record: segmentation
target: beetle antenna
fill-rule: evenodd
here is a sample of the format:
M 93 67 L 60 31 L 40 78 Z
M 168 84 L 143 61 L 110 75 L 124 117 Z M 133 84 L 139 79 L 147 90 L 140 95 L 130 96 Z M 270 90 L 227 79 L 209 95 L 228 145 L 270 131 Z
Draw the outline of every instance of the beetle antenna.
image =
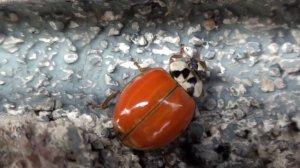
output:
M 184 44 L 181 44 L 180 46 L 180 50 L 179 55 L 183 56 L 184 52 Z

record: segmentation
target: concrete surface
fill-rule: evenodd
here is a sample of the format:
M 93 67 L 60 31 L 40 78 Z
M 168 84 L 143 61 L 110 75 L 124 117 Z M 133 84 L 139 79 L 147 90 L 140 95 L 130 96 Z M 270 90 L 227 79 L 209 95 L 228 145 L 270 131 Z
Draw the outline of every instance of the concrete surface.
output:
M 300 26 L 299 1 L 293 0 L 244 1 L 240 0 L 216 1 L 195 0 L 179 1 L 145 0 L 141 1 L 77 1 L 73 0 L 67 1 L 52 0 L 42 1 L 13 1 L 1 0 L 0 5 L 0 114 L 1 121 L 0 156 L 0 167 L 41 167 L 140 167 L 283 167 L 299 168 L 300 162 L 300 97 L 300 80 L 299 76 L 300 64 Z M 205 96 L 197 100 L 199 110 L 187 131 L 179 139 L 179 144 L 172 153 L 164 157 L 161 153 L 171 148 L 173 144 L 160 150 L 143 152 L 132 150 L 122 145 L 115 136 L 112 127 L 111 119 L 114 103 L 106 110 L 90 110 L 85 106 L 89 103 L 98 103 L 115 90 L 119 90 L 138 73 L 136 69 L 130 61 L 130 57 L 136 58 L 143 66 L 168 68 L 168 59 L 171 54 L 178 52 L 180 44 L 184 44 L 187 57 L 197 50 L 201 52 L 201 58 L 207 62 L 211 76 L 205 83 Z

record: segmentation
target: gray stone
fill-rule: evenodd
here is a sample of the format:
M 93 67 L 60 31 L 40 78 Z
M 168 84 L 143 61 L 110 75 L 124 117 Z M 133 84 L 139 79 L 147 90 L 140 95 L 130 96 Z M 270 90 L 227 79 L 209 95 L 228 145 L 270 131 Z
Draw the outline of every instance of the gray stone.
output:
M 213 60 L 216 54 L 216 52 L 214 51 L 207 51 L 204 55 L 205 58 L 211 60 L 212 58 Z
M 76 62 L 79 58 L 78 54 L 73 52 L 73 53 L 66 54 L 64 57 L 64 59 L 65 63 L 70 64 L 72 64 Z
M 285 43 L 281 46 L 281 49 L 284 54 L 285 53 L 289 53 L 293 52 L 293 45 L 291 43 L 287 42 Z
M 275 88 L 274 84 L 272 80 L 266 79 L 267 80 L 262 80 L 260 86 L 261 90 L 264 92 L 271 92 L 275 90 Z
M 261 54 L 262 50 L 261 49 L 261 44 L 257 42 L 249 42 L 245 44 L 244 47 L 244 52 L 248 54 L 253 56 L 257 56 Z
M 284 73 L 294 73 L 299 71 L 300 69 L 300 58 L 298 59 L 281 59 L 279 63 L 280 67 L 286 72 Z

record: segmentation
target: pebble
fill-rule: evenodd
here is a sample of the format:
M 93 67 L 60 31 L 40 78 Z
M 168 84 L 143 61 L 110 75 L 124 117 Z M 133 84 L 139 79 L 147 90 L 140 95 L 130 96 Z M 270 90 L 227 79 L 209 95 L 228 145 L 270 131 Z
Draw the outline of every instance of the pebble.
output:
M 279 45 L 276 43 L 272 43 L 267 46 L 269 47 L 267 47 L 271 55 L 272 54 L 277 54 L 279 50 Z
M 92 55 L 88 55 L 88 60 L 91 65 L 96 66 L 100 65 L 102 62 L 102 57 L 98 55 L 94 54 Z
M 217 28 L 217 26 L 214 20 L 212 19 L 208 19 L 203 21 L 203 26 L 205 29 L 205 30 L 209 31 L 213 30 Z
M 0 85 L 4 85 L 6 83 L 4 81 L 0 80 Z
M 79 24 L 78 23 L 74 21 L 70 21 L 69 26 L 68 24 L 68 28 L 73 29 L 79 27 Z
M 297 127 L 299 131 L 300 129 L 300 115 L 299 114 L 293 117 L 292 118 L 291 120 L 296 123 L 296 127 Z
M 106 128 L 113 128 L 113 124 L 112 120 L 106 120 L 108 121 L 103 121 L 102 124 L 103 127 Z
M 238 20 L 238 17 L 233 17 L 231 18 L 227 18 L 223 19 L 223 24 L 227 25 L 230 24 L 236 24 Z
M 161 47 L 163 48 L 153 48 L 152 51 L 154 54 L 163 55 L 170 56 L 172 54 L 176 53 L 176 51 L 172 50 L 166 46 Z
M 132 42 L 137 45 L 140 46 L 144 46 L 148 44 L 148 43 L 145 37 L 142 35 L 133 34 L 133 36 L 132 34 L 130 38 L 131 42 Z
M 122 76 L 123 81 L 124 80 L 128 78 L 130 76 L 126 73 L 123 73 Z
M 293 45 L 291 43 L 287 42 L 285 42 L 281 47 L 282 52 L 285 53 L 289 53 L 293 52 Z
M 123 28 L 123 24 L 122 23 L 118 23 L 117 26 L 110 28 L 109 33 L 108 31 L 108 36 L 116 36 L 120 35 L 121 29 Z
M 291 32 L 291 34 L 295 40 L 298 44 L 299 46 L 300 44 L 300 30 L 298 29 L 292 29 Z
M 148 44 L 152 43 L 155 37 L 153 33 L 149 32 L 146 32 L 144 35 L 144 36 L 148 42 Z
M 214 11 L 210 10 L 207 10 L 209 11 L 205 11 L 203 14 L 203 17 L 206 19 L 210 19 L 214 17 Z
M 52 29 L 57 31 L 58 30 L 62 30 L 64 27 L 64 23 L 59 21 L 49 21 L 49 25 L 53 28 Z
M 295 53 L 300 53 L 300 44 L 298 45 L 295 44 L 293 45 L 293 50 Z M 0 40 L 0 41 L 2 41 Z M 0 42 L 0 43 L 2 43 Z M 0 35 L 1 36 L 1 35 Z M 1 38 L 1 37 L 0 38 Z
M 161 44 L 167 43 L 174 44 L 178 46 L 179 46 L 180 42 L 180 36 L 176 35 L 175 36 L 167 35 L 168 34 L 164 31 L 160 30 L 156 35 L 156 39 L 155 37 L 154 42 L 156 44 L 162 45 Z
M 202 31 L 201 30 L 201 26 L 199 23 L 198 25 L 192 26 L 188 28 L 187 33 L 189 35 L 193 34 L 194 33 Z
M 107 72 L 109 73 L 113 73 L 115 70 L 117 66 L 117 64 L 110 63 L 107 68 Z
M 23 43 L 24 41 L 23 39 L 14 37 L 15 36 L 10 36 L 8 37 L 7 37 L 4 41 L 2 45 L 3 49 L 7 50 L 10 53 L 14 53 L 20 49 L 16 46 L 19 44 Z
M 282 69 L 287 73 L 295 73 L 299 71 L 300 71 L 300 58 L 296 59 L 281 59 L 279 62 L 279 64 L 281 68 Z
M 224 99 L 218 99 L 217 104 L 217 108 L 222 109 L 224 108 L 225 104 Z
M 274 80 L 274 84 L 277 89 L 283 89 L 287 86 L 286 85 L 283 80 L 282 78 L 277 78 Z
M 214 51 L 208 51 L 204 54 L 204 58 L 211 60 L 215 58 L 216 52 Z
M 136 49 L 136 53 L 141 54 L 145 52 L 145 50 L 144 49 L 139 47 L 139 48 Z
M 128 54 L 130 49 L 130 46 L 128 44 L 124 43 L 118 43 L 118 44 L 114 51 L 119 52 L 117 51 L 122 51 L 123 53 Z
M 280 71 L 282 71 L 279 65 L 278 64 L 274 64 L 269 67 L 269 72 L 268 70 L 269 75 L 274 77 L 278 77 L 282 75 L 282 72 Z
M 120 19 L 122 16 L 120 15 L 115 15 L 113 11 L 107 11 L 102 15 L 101 20 L 108 21 L 112 21 Z
M 64 62 L 68 64 L 72 64 L 76 62 L 79 58 L 77 53 L 68 53 L 70 54 L 65 54 L 64 57 Z
M 118 83 L 112 79 L 112 77 L 107 74 L 105 74 L 105 84 L 109 86 L 118 86 Z
M 260 86 L 261 90 L 264 92 L 271 92 L 275 90 L 275 88 L 274 84 L 272 80 L 267 80 L 269 79 L 265 80 L 262 80 Z
M 55 100 L 51 98 L 47 98 L 45 99 L 37 100 L 39 101 L 35 103 L 36 105 L 34 106 L 34 110 L 37 111 L 49 111 L 54 109 L 55 107 Z
M 246 58 L 246 54 L 243 52 L 236 52 L 233 54 L 233 58 L 237 60 L 241 60 Z
M 253 56 L 258 56 L 261 52 L 261 44 L 257 42 L 247 42 L 244 47 L 244 49 L 245 53 L 246 53 Z
M 9 16 L 10 21 L 13 22 L 17 22 L 19 19 L 17 15 L 17 14 L 14 13 L 10 13 Z
M 131 24 L 131 28 L 136 31 L 139 31 L 140 29 L 139 23 L 138 22 L 134 22 Z
M 216 108 L 217 104 L 216 100 L 212 98 L 207 99 L 204 103 L 204 107 L 208 110 L 212 110 Z
M 189 41 L 189 43 L 195 46 L 200 46 L 204 44 L 204 40 L 194 36 L 195 37 L 192 37 Z
M 105 49 L 109 48 L 108 47 L 108 42 L 105 40 L 104 40 L 100 42 L 100 46 Z

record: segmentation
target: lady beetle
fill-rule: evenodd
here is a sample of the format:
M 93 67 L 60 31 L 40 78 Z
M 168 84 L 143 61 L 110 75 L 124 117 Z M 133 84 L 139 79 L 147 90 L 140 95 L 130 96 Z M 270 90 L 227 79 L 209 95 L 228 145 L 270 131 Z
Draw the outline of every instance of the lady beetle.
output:
M 170 73 L 161 68 L 142 68 L 133 60 L 135 65 L 137 66 L 141 73 L 130 82 L 126 86 L 120 94 L 114 110 L 113 118 L 114 128 L 120 136 L 122 143 L 132 148 L 140 150 L 149 150 L 159 148 L 169 143 L 178 137 L 187 127 L 193 117 L 196 106 L 194 99 L 191 96 L 199 97 L 203 92 L 203 82 L 206 72 L 206 67 L 204 62 L 197 60 L 198 54 L 193 58 L 184 57 L 184 51 L 182 46 L 180 52 L 171 56 L 169 66 Z M 116 93 L 109 97 L 108 97 L 106 101 L 100 105 L 92 106 L 103 108 L 107 107 L 108 101 L 119 93 Z

